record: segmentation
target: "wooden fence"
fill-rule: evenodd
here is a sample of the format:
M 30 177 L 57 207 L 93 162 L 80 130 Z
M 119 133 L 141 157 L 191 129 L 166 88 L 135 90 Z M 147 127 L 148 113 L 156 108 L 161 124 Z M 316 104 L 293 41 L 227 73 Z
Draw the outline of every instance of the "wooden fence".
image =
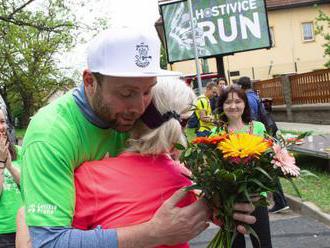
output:
M 273 105 L 281 105 L 285 104 L 282 87 L 281 78 L 275 78 L 273 79 L 261 81 L 254 83 L 254 89 L 259 91 L 259 96 L 262 98 L 272 98 L 273 102 L 272 101 Z
M 318 71 L 289 76 L 290 87 L 292 104 L 303 104 L 326 103 L 330 103 L 330 69 L 326 69 Z M 281 78 L 273 78 L 275 79 L 261 81 L 254 83 L 254 89 L 259 91 L 261 98 L 273 98 L 273 105 L 280 105 L 285 104 L 283 92 L 283 83 L 281 82 Z
M 327 70 L 322 70 L 313 72 L 296 75 L 293 75 L 289 77 L 291 84 L 291 88 L 292 104 L 302 104 L 325 103 L 330 103 L 330 69 L 325 69 Z

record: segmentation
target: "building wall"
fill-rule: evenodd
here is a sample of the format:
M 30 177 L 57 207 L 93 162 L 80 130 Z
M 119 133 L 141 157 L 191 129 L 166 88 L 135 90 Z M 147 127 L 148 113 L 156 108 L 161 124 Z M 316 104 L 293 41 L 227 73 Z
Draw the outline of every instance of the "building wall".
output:
M 249 76 L 254 79 L 261 80 L 272 78 L 274 75 L 292 73 L 301 73 L 324 68 L 324 64 L 326 60 L 323 55 L 325 50 L 322 46 L 325 42 L 324 38 L 316 35 L 314 41 L 304 42 L 302 36 L 302 23 L 307 22 L 313 22 L 318 15 L 318 10 L 312 6 L 287 9 L 273 10 L 268 12 L 269 22 L 269 26 L 272 27 L 274 32 L 275 46 L 270 49 L 264 49 L 247 52 L 237 53 L 232 56 L 228 56 L 224 57 L 224 63 L 226 72 L 240 71 L 240 76 Z M 196 73 L 194 60 L 172 64 L 172 69 L 181 71 L 187 74 Z M 217 72 L 215 59 L 208 59 L 210 72 Z M 328 15 L 330 15 L 330 5 L 323 4 L 320 8 Z M 231 77 L 231 80 L 239 78 L 239 76 Z

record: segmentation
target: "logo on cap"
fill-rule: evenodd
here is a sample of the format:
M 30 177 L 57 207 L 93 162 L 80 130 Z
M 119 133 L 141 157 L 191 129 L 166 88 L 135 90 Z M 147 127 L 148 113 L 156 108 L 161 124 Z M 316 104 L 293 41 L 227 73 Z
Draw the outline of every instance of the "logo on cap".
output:
M 135 62 L 137 66 L 141 67 L 143 68 L 148 66 L 149 65 L 152 58 L 152 56 L 148 55 L 149 51 L 149 46 L 145 44 L 143 42 L 136 46 L 136 50 L 138 54 L 135 56 L 136 60 Z

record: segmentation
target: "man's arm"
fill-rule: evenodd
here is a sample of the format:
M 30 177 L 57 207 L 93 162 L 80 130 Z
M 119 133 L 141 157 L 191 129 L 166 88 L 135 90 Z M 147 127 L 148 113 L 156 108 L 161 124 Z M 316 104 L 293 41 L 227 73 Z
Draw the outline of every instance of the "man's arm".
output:
M 145 248 L 163 245 L 172 245 L 186 242 L 196 236 L 208 227 L 208 221 L 209 213 L 206 204 L 201 200 L 197 201 L 189 206 L 181 208 L 175 206 L 186 194 L 183 190 L 179 190 L 161 206 L 150 221 L 141 224 L 115 229 L 105 229 L 98 228 L 86 231 L 76 229 L 61 227 L 29 227 L 32 243 L 34 248 L 89 248 L 107 248 L 111 247 L 128 248 Z M 20 227 L 17 234 L 19 238 L 24 233 Z M 18 248 L 28 248 L 22 246 Z
M 32 244 L 33 248 L 118 248 L 117 235 L 116 230 L 106 230 L 99 228 L 94 229 L 85 231 L 83 230 L 61 227 L 29 227 L 29 232 L 31 236 Z M 20 248 L 29 248 L 24 246 Z
M 204 110 L 199 110 L 200 119 L 204 122 L 211 122 L 209 123 L 213 122 L 213 120 L 212 116 L 210 116 L 206 115 L 206 111 Z
M 205 98 L 199 98 L 197 104 L 197 109 L 200 119 L 204 122 L 213 122 L 213 117 L 207 115 L 207 106 L 209 106 L 209 100 Z
M 69 228 L 59 227 L 30 227 L 30 232 L 33 245 L 34 248 L 92 248 L 118 248 L 145 248 L 163 245 L 173 245 L 189 241 L 207 228 L 210 214 L 206 205 L 203 200 L 199 200 L 192 204 L 183 208 L 176 207 L 176 204 L 187 194 L 183 190 L 179 190 L 161 206 L 150 221 L 134 226 L 119 228 L 115 230 L 110 229 L 106 230 L 99 228 L 87 231 Z M 235 204 L 235 210 L 240 212 L 234 213 L 234 219 L 241 222 L 251 224 L 255 223 L 255 218 L 249 215 L 253 210 L 253 205 L 245 203 Z M 246 233 L 245 229 L 242 225 L 238 225 L 237 230 L 242 233 Z M 22 234 L 22 228 L 18 228 L 17 235 L 19 239 Z M 18 248 L 30 248 L 27 246 L 18 246 Z M 24 240 L 29 240 L 26 236 Z
M 183 243 L 188 241 L 195 237 L 207 228 L 210 214 L 208 208 L 203 200 L 199 200 L 190 205 L 182 208 L 176 207 L 177 203 L 181 201 L 186 196 L 187 192 L 183 190 L 179 190 L 171 196 L 157 211 L 151 220 L 143 224 L 126 228 L 121 228 L 117 229 L 118 233 L 118 238 L 119 248 L 144 248 L 153 247 L 161 245 L 173 245 Z

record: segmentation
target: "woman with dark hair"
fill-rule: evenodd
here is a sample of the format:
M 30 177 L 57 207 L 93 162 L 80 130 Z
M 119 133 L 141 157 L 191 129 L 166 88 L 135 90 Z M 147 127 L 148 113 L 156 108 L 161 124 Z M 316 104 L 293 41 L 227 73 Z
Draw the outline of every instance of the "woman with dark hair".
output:
M 218 109 L 220 114 L 220 121 L 225 124 L 220 128 L 230 132 L 234 132 L 238 133 L 243 132 L 249 132 L 254 134 L 263 136 L 265 131 L 265 126 L 260 122 L 252 120 L 250 114 L 250 110 L 245 92 L 238 87 L 234 86 L 230 86 L 224 90 L 219 99 L 218 105 Z
M 262 123 L 251 119 L 250 110 L 247 97 L 243 90 L 236 86 L 232 86 L 225 89 L 219 99 L 218 107 L 220 115 L 220 119 L 223 125 L 220 129 L 220 131 L 226 130 L 227 132 L 242 133 L 248 133 L 263 136 L 266 131 L 265 127 Z M 260 244 L 254 236 L 250 235 L 252 242 L 254 248 L 272 248 L 268 211 L 266 207 L 257 207 L 255 211 L 252 213 L 256 218 L 256 224 L 251 225 L 259 237 Z M 244 235 L 238 234 L 233 244 L 232 248 L 246 248 Z
M 8 133 L 6 121 L 5 116 L 3 110 L 0 109 L 0 247 L 13 248 L 15 247 L 16 226 L 15 221 L 17 212 L 22 203 L 21 196 L 19 188 L 20 180 L 20 174 L 18 160 L 18 151 L 16 146 L 10 142 L 8 137 Z

